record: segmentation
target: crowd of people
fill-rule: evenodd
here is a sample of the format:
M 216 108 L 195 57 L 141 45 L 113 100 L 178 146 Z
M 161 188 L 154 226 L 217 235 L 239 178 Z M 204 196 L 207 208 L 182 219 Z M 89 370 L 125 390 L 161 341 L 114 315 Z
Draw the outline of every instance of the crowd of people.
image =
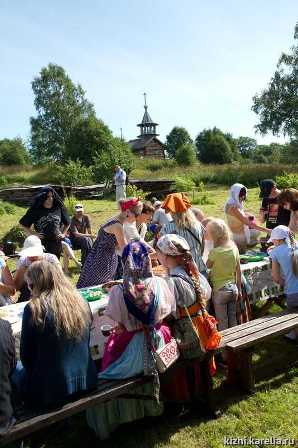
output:
M 261 232 L 265 234 L 268 245 L 272 245 L 268 253 L 272 261 L 272 276 L 274 281 L 284 288 L 288 309 L 298 310 L 298 275 L 296 233 L 298 226 L 298 190 L 288 189 L 280 192 L 274 181 L 267 179 L 260 183 L 261 204 L 259 220 L 243 208 L 248 192 L 246 187 L 238 183 L 233 185 L 224 207 L 226 220 L 205 216 L 201 210 L 193 208 L 189 198 L 183 193 L 169 194 L 164 201 L 141 202 L 138 198 L 125 198 L 125 172 L 117 166 L 115 180 L 119 212 L 102 224 L 95 235 L 92 231 L 91 224 L 82 204 L 75 204 L 74 215 L 71 220 L 59 195 L 50 187 L 42 189 L 20 222 L 27 234 L 13 277 L 6 263 L 4 254 L 0 255 L 0 306 L 11 304 L 11 297 L 18 297 L 18 301 L 28 301 L 24 309 L 20 348 L 20 359 L 16 360 L 14 342 L 10 325 L 0 318 L 0 380 L 3 386 L 0 390 L 0 435 L 15 422 L 12 402 L 20 400 L 29 408 L 45 409 L 62 404 L 96 387 L 97 378 L 118 379 L 151 373 L 156 374 L 155 353 L 174 338 L 179 349 L 180 357 L 188 360 L 187 367 L 178 367 L 171 378 L 143 386 L 142 393 L 157 395 L 160 388 L 168 401 L 196 406 L 198 397 L 204 397 L 206 366 L 199 362 L 204 360 L 205 347 L 200 338 L 200 320 L 202 316 L 214 314 L 219 332 L 240 323 L 237 310 L 243 301 L 240 254 L 257 243 Z M 148 415 L 159 415 L 163 410 L 162 403 L 152 400 L 118 399 L 97 406 L 87 411 L 87 421 L 101 439 L 106 438 L 117 425 Z M 105 313 L 114 323 L 108 332 L 99 374 L 91 357 L 89 345 L 92 317 L 88 304 L 79 293 L 78 289 L 102 284 L 117 279 L 122 279 L 110 289 L 109 300 Z M 81 270 L 76 289 L 67 276 L 69 259 L 73 259 Z M 81 249 L 81 261 L 77 260 L 73 250 Z M 298 338 L 298 333 L 296 329 L 287 336 L 293 339 Z M 207 370 L 214 373 L 214 360 L 207 365 Z M 205 402 L 204 411 L 211 411 Z M 225 363 L 226 353 L 219 361 Z M 62 267 L 59 260 L 63 255 Z

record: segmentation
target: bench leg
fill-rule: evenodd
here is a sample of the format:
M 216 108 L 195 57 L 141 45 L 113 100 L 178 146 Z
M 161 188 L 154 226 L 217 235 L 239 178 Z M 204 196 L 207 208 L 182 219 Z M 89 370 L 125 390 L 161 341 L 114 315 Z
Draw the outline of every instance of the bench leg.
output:
M 239 371 L 240 382 L 243 388 L 248 392 L 253 392 L 254 390 L 255 384 L 255 380 L 253 368 L 252 363 L 252 351 L 250 350 L 243 350 L 238 353 Z
M 228 367 L 226 383 L 229 385 L 233 385 L 237 383 L 237 371 L 238 363 L 237 356 L 233 351 L 229 350 L 227 350 L 227 369 Z

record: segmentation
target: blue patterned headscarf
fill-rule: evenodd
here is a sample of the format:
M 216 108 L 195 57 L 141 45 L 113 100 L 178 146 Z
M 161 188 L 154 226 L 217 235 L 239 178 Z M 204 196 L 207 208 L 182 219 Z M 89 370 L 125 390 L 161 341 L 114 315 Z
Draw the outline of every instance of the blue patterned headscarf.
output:
M 123 295 L 128 311 L 137 319 L 145 325 L 154 326 L 155 314 L 159 300 L 150 284 L 145 281 L 153 276 L 152 268 L 150 258 L 146 246 L 141 242 L 133 242 L 124 247 L 122 258 L 124 268 L 123 281 Z

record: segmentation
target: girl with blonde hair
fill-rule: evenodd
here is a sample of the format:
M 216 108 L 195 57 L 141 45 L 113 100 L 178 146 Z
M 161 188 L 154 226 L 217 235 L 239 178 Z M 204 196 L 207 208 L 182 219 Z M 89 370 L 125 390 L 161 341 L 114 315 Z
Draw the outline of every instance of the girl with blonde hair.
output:
M 241 298 L 241 276 L 239 252 L 236 246 L 232 240 L 230 232 L 228 227 L 224 221 L 220 219 L 212 219 L 207 225 L 207 232 L 213 243 L 214 247 L 209 253 L 207 262 L 207 266 L 210 270 L 210 277 L 213 288 L 213 301 L 219 330 L 223 330 L 230 327 L 237 325 L 236 310 L 236 301 Z
M 186 240 L 190 248 L 191 254 L 201 273 L 206 273 L 206 267 L 202 257 L 204 250 L 204 229 L 201 223 L 196 218 L 191 209 L 191 203 L 187 196 L 183 193 L 175 193 L 167 196 L 162 206 L 166 212 L 171 214 L 173 221 L 162 227 L 160 234 L 162 236 L 168 234 L 177 234 L 185 240 Z
M 91 358 L 89 346 L 90 336 L 91 314 L 88 305 L 64 275 L 60 267 L 46 261 L 35 261 L 28 269 L 26 273 L 26 280 L 31 293 L 31 299 L 24 309 L 20 349 L 21 365 L 19 364 L 13 379 L 19 387 L 27 406 L 34 408 L 46 408 L 55 404 L 65 402 L 70 396 L 96 387 L 96 368 Z

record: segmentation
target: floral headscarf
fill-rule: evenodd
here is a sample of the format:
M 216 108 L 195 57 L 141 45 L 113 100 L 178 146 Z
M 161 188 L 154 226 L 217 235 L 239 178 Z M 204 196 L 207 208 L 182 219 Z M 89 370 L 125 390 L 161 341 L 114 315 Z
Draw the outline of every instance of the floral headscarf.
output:
M 141 242 L 133 242 L 125 246 L 122 257 L 122 261 L 124 266 L 123 283 L 123 295 L 128 311 L 137 319 L 145 325 L 154 325 L 155 318 L 155 314 L 159 300 L 148 280 L 153 277 L 152 266 L 146 246 Z

